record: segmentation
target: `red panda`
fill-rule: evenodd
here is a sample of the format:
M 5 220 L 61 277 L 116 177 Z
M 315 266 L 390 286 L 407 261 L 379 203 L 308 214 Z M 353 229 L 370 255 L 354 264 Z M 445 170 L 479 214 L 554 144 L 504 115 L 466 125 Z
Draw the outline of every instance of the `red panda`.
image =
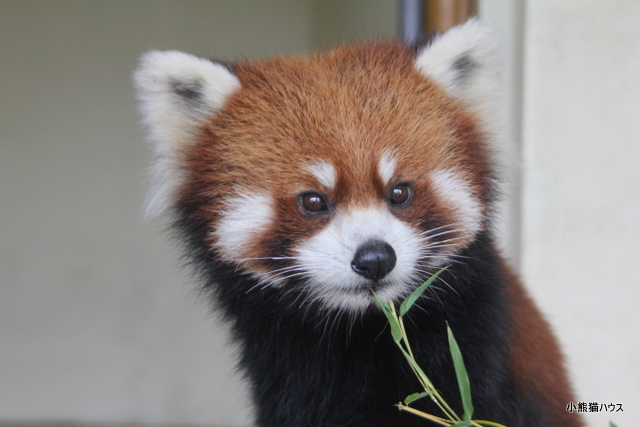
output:
M 406 329 L 418 362 L 453 408 L 461 413 L 459 393 L 446 339 L 446 324 L 454 331 L 468 370 L 476 417 L 515 427 L 581 427 L 581 418 L 564 410 L 572 397 L 560 352 L 549 327 L 495 247 L 491 220 L 497 185 L 490 144 L 496 133 L 496 107 L 499 90 L 499 47 L 493 32 L 474 20 L 413 46 L 397 42 L 363 42 L 312 55 L 226 63 L 172 51 L 146 53 L 133 77 L 155 161 L 147 212 L 153 216 L 169 209 L 188 258 L 234 333 L 241 349 L 239 365 L 250 383 L 257 426 L 417 426 L 430 424 L 393 406 L 420 386 L 387 332 L 386 318 L 376 304 L 372 290 L 384 300 L 399 302 L 439 269 L 449 266 L 406 317 Z M 415 402 L 418 409 L 440 414 L 429 398 Z

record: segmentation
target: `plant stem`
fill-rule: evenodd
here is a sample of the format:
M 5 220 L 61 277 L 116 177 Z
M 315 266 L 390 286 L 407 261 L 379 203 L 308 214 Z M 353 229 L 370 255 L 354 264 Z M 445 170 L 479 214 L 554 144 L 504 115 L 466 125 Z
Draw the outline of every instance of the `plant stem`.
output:
M 478 425 L 483 425 L 497 427 L 507 427 L 501 424 L 489 421 L 483 420 L 473 420 L 472 423 Z
M 450 426 L 451 424 L 450 422 L 442 418 L 420 411 L 408 406 L 401 404 L 397 404 L 399 409 L 429 420 L 437 424 L 445 426 Z
M 459 421 L 461 420 L 441 396 L 428 378 L 424 373 L 420 374 L 414 367 L 413 364 L 417 364 L 410 345 L 403 320 L 403 316 L 396 315 L 394 304 L 390 304 L 391 311 L 398 320 L 402 336 L 402 340 L 405 348 L 402 347 L 401 343 L 397 343 L 401 350 L 406 351 L 405 357 L 410 356 L 409 364 L 414 373 L 419 380 L 425 391 L 429 393 L 432 399 L 446 416 L 451 420 Z

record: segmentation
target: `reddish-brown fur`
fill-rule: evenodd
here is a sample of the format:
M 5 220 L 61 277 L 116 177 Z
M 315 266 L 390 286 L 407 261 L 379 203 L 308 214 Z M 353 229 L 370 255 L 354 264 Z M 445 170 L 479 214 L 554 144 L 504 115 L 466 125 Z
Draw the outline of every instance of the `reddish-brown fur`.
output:
M 215 190 L 219 197 L 233 196 L 234 191 L 263 189 L 275 198 L 279 218 L 288 223 L 300 223 L 298 239 L 309 236 L 301 230 L 318 230 L 322 223 L 296 214 L 299 210 L 294 204 L 296 195 L 316 185 L 314 179 L 300 168 L 327 159 L 337 168 L 338 178 L 335 188 L 328 196 L 337 205 L 364 206 L 376 199 L 383 200 L 389 189 L 379 179 L 377 169 L 378 156 L 388 150 L 397 157 L 397 169 L 401 171 L 420 171 L 419 175 L 403 175 L 398 178 L 412 180 L 415 192 L 431 193 L 428 171 L 446 169 L 449 164 L 463 165 L 456 170 L 465 176 L 479 200 L 486 201 L 489 197 L 490 164 L 485 152 L 476 147 L 483 136 L 473 124 L 474 118 L 458 106 L 441 88 L 418 73 L 414 66 L 414 57 L 410 49 L 398 43 L 345 46 L 325 55 L 295 58 L 278 58 L 260 62 L 245 62 L 234 65 L 233 70 L 243 88 L 228 99 L 224 109 L 203 126 L 204 138 L 190 150 L 185 170 L 209 191 Z M 436 203 L 433 195 L 397 214 L 404 220 L 415 225 L 415 218 L 429 211 L 432 218 L 443 221 L 453 214 L 446 205 Z M 270 237 L 266 236 L 253 244 L 246 257 L 258 257 Z M 220 207 L 214 203 L 204 215 L 215 223 Z M 238 121 L 250 123 L 252 126 L 238 126 Z M 336 90 L 345 86 L 350 90 Z
M 437 85 L 420 74 L 414 67 L 415 57 L 408 47 L 398 43 L 364 44 L 339 48 L 326 55 L 238 63 L 231 68 L 243 88 L 228 99 L 223 109 L 202 126 L 202 139 L 186 148 L 184 170 L 188 177 L 179 197 L 187 205 L 191 199 L 208 200 L 198 204 L 194 215 L 213 229 L 220 218 L 221 202 L 239 192 L 265 191 L 273 197 L 276 218 L 272 227 L 247 246 L 244 256 L 255 258 L 272 256 L 274 242 L 304 240 L 320 230 L 331 218 L 311 218 L 301 214 L 295 196 L 318 185 L 303 168 L 320 160 L 330 161 L 338 172 L 336 185 L 327 195 L 332 202 L 346 209 L 382 202 L 389 191 L 389 183 L 384 184 L 378 175 L 377 164 L 382 153 L 389 151 L 396 156 L 400 180 L 411 181 L 415 192 L 423 195 L 420 199 L 395 215 L 420 229 L 418 218 L 428 216 L 438 223 L 454 223 L 452 208 L 438 201 L 429 181 L 429 172 L 446 169 L 452 164 L 469 184 L 474 196 L 482 203 L 483 214 L 488 215 L 492 179 L 491 164 L 485 149 L 481 148 L 485 136 L 475 125 L 475 119 Z M 510 339 L 510 367 L 522 397 L 532 392 L 542 397 L 553 416 L 565 426 L 580 427 L 581 420 L 565 411 L 566 404 L 572 400 L 571 390 L 565 377 L 561 354 L 548 326 L 514 275 L 510 273 L 507 293 L 512 324 Z M 260 260 L 248 263 L 255 270 L 266 269 Z M 278 227 L 286 223 L 286 236 Z M 215 246 L 215 237 L 210 237 L 209 245 Z
M 565 373 L 564 359 L 548 324 L 539 311 L 515 274 L 505 265 L 504 267 L 510 276 L 508 291 L 510 314 L 512 325 L 510 354 L 511 358 L 510 363 L 519 393 L 524 396 L 534 393 L 544 400 L 545 408 L 552 414 L 554 419 L 561 420 L 561 425 L 569 427 L 579 427 L 583 425 L 579 413 L 566 411 L 568 403 L 575 402 L 572 390 Z M 537 357 L 530 357 L 533 353 Z

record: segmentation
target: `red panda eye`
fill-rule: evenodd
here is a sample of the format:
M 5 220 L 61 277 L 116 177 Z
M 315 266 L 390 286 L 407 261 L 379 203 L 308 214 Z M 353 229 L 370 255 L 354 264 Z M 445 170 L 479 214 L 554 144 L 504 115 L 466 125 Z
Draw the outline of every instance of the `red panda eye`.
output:
M 324 197 L 320 194 L 315 192 L 308 192 L 302 194 L 298 197 L 300 204 L 305 213 L 310 214 L 318 214 L 323 213 L 328 211 L 328 207 Z
M 401 183 L 394 186 L 391 190 L 389 197 L 389 204 L 396 206 L 403 206 L 408 204 L 411 198 L 411 186 L 407 183 Z

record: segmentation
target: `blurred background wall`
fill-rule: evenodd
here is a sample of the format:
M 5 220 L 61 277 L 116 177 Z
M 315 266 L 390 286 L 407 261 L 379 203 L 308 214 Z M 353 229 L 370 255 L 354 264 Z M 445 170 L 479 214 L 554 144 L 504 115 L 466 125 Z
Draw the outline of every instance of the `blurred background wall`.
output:
M 394 37 L 398 32 L 398 2 L 390 0 L 196 0 L 74 1 L 0 0 L 0 423 L 71 422 L 75 423 L 249 426 L 250 410 L 245 389 L 233 367 L 234 352 L 223 327 L 209 312 L 186 273 L 179 268 L 178 251 L 167 238 L 165 218 L 143 223 L 141 214 L 148 157 L 138 123 L 129 76 L 140 54 L 149 49 L 175 49 L 227 59 L 305 52 L 364 37 Z M 639 288 L 634 262 L 640 255 L 640 83 L 640 1 L 480 0 L 479 15 L 503 32 L 508 56 L 506 66 L 505 118 L 512 168 L 507 170 L 512 196 L 504 205 L 503 244 L 563 342 L 580 401 L 623 404 L 624 413 L 586 413 L 590 427 L 605 426 L 609 418 L 627 426 L 640 415 Z

